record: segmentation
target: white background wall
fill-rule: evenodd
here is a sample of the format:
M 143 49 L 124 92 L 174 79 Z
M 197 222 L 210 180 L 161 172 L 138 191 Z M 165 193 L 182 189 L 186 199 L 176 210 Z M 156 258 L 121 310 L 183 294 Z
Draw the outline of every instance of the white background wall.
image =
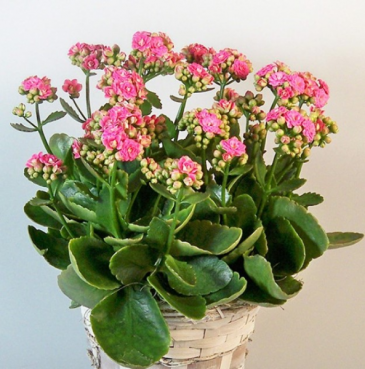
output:
M 332 0 L 280 1 L 259 0 L 251 1 L 187 0 L 183 1 L 51 0 L 0 0 L 0 46 L 1 50 L 0 107 L 2 129 L 0 161 L 1 165 L 0 320 L 0 367 L 4 369 L 85 369 L 90 367 L 85 351 L 86 345 L 79 312 L 68 309 L 69 301 L 58 289 L 56 282 L 57 271 L 48 266 L 31 246 L 26 229 L 28 221 L 23 213 L 23 204 L 32 197 L 37 188 L 22 176 L 24 163 L 32 154 L 42 149 L 36 135 L 18 133 L 8 125 L 16 120 L 11 113 L 13 107 L 24 101 L 16 92 L 20 82 L 30 75 L 48 76 L 60 88 L 65 78 L 81 78 L 81 72 L 68 62 L 67 51 L 75 42 L 118 44 L 128 53 L 133 33 L 139 30 L 162 31 L 170 35 L 177 50 L 194 41 L 218 49 L 226 47 L 236 48 L 247 55 L 256 69 L 279 59 L 298 71 L 310 71 L 330 85 L 331 97 L 326 112 L 339 123 L 340 132 L 326 149 L 314 151 L 310 162 L 303 171 L 308 180 L 305 190 L 321 193 L 327 201 L 313 211 L 327 231 L 344 230 L 365 232 L 364 159 L 365 149 L 364 94 L 365 72 L 365 7 L 360 0 L 336 1 Z M 261 310 L 248 360 L 247 369 L 362 369 L 365 361 L 365 276 L 364 269 L 365 251 L 363 242 L 351 248 L 329 252 L 314 262 L 300 277 L 304 282 L 304 291 L 282 308 Z M 63 131 L 81 136 L 80 126 L 67 119 L 50 126 L 48 132 Z M 177 83 L 169 76 L 154 88 L 164 97 L 176 92 Z M 249 82 L 238 86 L 240 93 L 253 88 Z M 166 115 L 172 114 L 173 104 L 166 102 Z

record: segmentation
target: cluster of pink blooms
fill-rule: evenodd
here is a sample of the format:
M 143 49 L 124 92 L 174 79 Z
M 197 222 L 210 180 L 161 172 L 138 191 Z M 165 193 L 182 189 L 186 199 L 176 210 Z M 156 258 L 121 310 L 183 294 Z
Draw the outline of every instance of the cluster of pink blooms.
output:
M 299 98 L 303 101 L 314 105 L 319 108 L 322 108 L 327 102 L 329 98 L 329 90 L 327 85 L 324 81 L 317 79 L 311 74 L 308 72 L 292 72 L 284 63 L 276 62 L 277 63 L 270 64 L 259 70 L 255 75 L 255 81 L 256 89 L 260 91 L 267 86 L 271 88 L 281 98 L 281 105 L 292 103 L 297 103 Z
M 218 111 L 221 115 L 221 116 L 226 115 L 227 119 L 228 119 L 230 124 L 236 124 L 243 114 L 242 110 L 237 106 L 235 100 L 230 100 L 222 99 L 217 102 L 214 103 L 212 107 Z
M 215 50 L 211 48 L 208 49 L 208 48 L 203 45 L 196 43 L 187 46 L 182 49 L 182 53 L 186 59 L 188 63 L 197 63 L 202 65 L 206 67 L 208 66 L 213 54 L 215 54 Z
M 193 135 L 197 147 L 206 149 L 213 138 L 217 136 L 223 138 L 228 138 L 230 128 L 227 114 L 221 114 L 218 109 L 204 109 L 198 108 L 184 113 L 183 117 L 178 124 L 178 130 L 187 130 L 187 132 Z
M 157 33 L 143 31 L 141 32 L 137 32 L 133 35 L 132 44 L 133 49 L 126 63 L 127 67 L 133 70 L 139 70 L 142 75 L 146 76 L 146 79 L 150 78 L 156 74 L 172 74 L 177 63 L 182 59 L 182 55 L 173 51 L 174 45 L 169 37 L 165 34 L 161 32 Z
M 76 99 L 74 98 L 79 98 L 81 89 L 82 89 L 82 85 L 75 79 L 72 80 L 66 79 L 62 87 L 63 91 L 69 94 L 70 98 Z
M 147 91 L 142 77 L 137 72 L 128 70 L 123 68 L 119 68 L 114 66 L 111 66 L 104 69 L 104 74 L 98 84 L 98 86 L 104 93 L 106 98 L 108 98 L 111 105 L 119 104 L 125 101 L 134 104 L 139 105 L 143 103 L 147 96 Z
M 283 152 L 295 156 L 300 156 L 302 152 L 303 144 L 312 143 L 316 134 L 316 126 L 308 116 L 304 110 L 299 111 L 294 109 L 290 110 L 283 106 L 273 109 L 268 113 L 266 118 L 269 130 L 276 132 L 276 141 Z
M 141 171 L 150 182 L 155 183 L 160 183 L 166 186 L 167 190 L 174 194 L 181 188 L 184 186 L 193 188 L 199 190 L 203 184 L 202 177 L 203 179 L 203 173 L 201 165 L 195 162 L 188 156 L 183 156 L 179 159 L 173 159 L 169 158 L 165 160 L 162 167 L 152 158 L 144 158 L 141 162 Z
M 95 45 L 84 43 L 77 43 L 71 47 L 68 53 L 69 57 L 74 65 L 78 66 L 87 71 L 100 69 L 104 69 L 103 56 L 103 52 L 105 47 L 102 45 Z
M 34 154 L 26 163 L 27 171 L 28 175 L 33 179 L 37 178 L 41 175 L 44 180 L 49 184 L 53 181 L 59 178 L 60 175 L 64 175 L 65 169 L 62 160 L 51 154 L 44 154 L 40 151 L 38 154 Z
M 234 158 L 238 158 L 237 165 L 241 166 L 247 163 L 248 157 L 246 153 L 246 148 L 245 144 L 240 141 L 237 137 L 234 136 L 228 139 L 223 140 L 217 145 L 217 149 L 213 152 L 214 158 L 212 161 L 213 166 L 216 170 L 221 171 L 226 167 L 227 163 L 231 163 Z
M 57 95 L 56 94 L 57 88 L 51 86 L 51 80 L 46 77 L 40 78 L 37 76 L 31 76 L 24 80 L 19 88 L 19 93 L 22 95 L 26 95 L 27 101 L 30 103 L 40 103 L 45 100 L 51 102 L 57 99 Z

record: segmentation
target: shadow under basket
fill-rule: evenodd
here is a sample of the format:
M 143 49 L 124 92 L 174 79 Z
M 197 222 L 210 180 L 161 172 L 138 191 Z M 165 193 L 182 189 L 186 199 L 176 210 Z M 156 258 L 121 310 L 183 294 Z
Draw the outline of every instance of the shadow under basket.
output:
M 166 369 L 170 367 L 181 369 L 244 369 L 247 352 L 247 345 L 254 330 L 255 318 L 260 307 L 243 303 L 233 303 L 231 304 L 223 305 L 207 310 L 206 316 L 198 321 L 189 319 L 165 305 L 161 306 L 161 310 L 170 329 L 171 341 L 170 348 L 167 354 L 154 365 L 149 368 L 154 369 Z M 123 369 L 124 367 L 116 363 L 105 354 L 98 344 L 93 333 L 89 319 L 90 313 L 89 309 L 82 307 L 81 311 L 84 319 L 85 328 L 91 347 L 88 353 L 94 368 L 99 369 Z

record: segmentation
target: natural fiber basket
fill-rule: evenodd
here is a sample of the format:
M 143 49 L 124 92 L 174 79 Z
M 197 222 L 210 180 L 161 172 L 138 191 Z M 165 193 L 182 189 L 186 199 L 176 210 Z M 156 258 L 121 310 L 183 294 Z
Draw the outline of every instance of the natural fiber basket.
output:
M 227 304 L 208 310 L 206 316 L 201 320 L 197 321 L 189 319 L 167 306 L 163 305 L 161 310 L 169 326 L 171 337 L 171 344 L 168 353 L 150 369 L 165 369 L 171 367 L 182 369 L 243 369 L 247 350 L 247 343 L 254 330 L 255 320 L 259 307 L 242 303 Z M 111 360 L 99 347 L 92 332 L 89 319 L 90 312 L 87 308 L 83 310 L 85 328 L 92 348 L 89 353 L 93 366 L 98 369 L 117 369 L 124 368 Z

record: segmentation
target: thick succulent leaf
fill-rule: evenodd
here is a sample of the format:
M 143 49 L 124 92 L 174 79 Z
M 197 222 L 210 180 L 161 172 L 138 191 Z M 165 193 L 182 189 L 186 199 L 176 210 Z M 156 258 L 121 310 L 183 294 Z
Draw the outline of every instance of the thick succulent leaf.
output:
M 166 284 L 156 275 L 152 275 L 147 278 L 149 283 L 166 302 L 173 308 L 188 318 L 199 320 L 205 316 L 206 308 L 205 303 L 205 299 L 200 296 L 183 296 L 179 295 L 174 291 Z
M 20 123 L 10 123 L 11 126 L 15 129 L 22 132 L 27 132 L 27 133 L 31 132 L 35 132 L 38 130 L 35 128 L 28 127 Z
M 204 221 L 196 220 L 187 224 L 182 231 L 177 234 L 180 240 L 188 242 L 200 248 L 208 251 L 216 255 L 220 255 L 231 251 L 239 242 L 242 235 L 241 228 L 229 227 L 213 223 L 209 221 Z
M 244 269 L 248 275 L 257 286 L 267 294 L 273 298 L 280 300 L 286 300 L 290 297 L 282 290 L 276 282 L 272 271 L 271 264 L 263 257 L 259 255 L 252 256 L 244 256 Z
M 155 269 L 154 265 L 156 262 L 158 255 L 155 250 L 146 245 L 140 244 L 133 245 L 124 247 L 114 254 L 110 260 L 110 269 L 113 275 L 125 285 L 142 281 L 146 274 L 153 271 Z
M 321 256 L 328 247 L 329 242 L 326 234 L 316 219 L 312 214 L 308 213 L 306 209 L 290 199 L 283 197 L 273 197 L 271 200 L 268 212 L 269 220 L 278 217 L 283 217 L 289 220 L 297 233 L 304 243 L 306 251 L 306 258 L 303 267 L 307 266 L 312 259 Z
M 59 196 L 59 197 L 68 210 L 70 211 L 77 217 L 84 220 L 89 221 L 93 223 L 98 223 L 98 219 L 96 214 L 95 211 L 90 210 L 87 208 L 77 204 L 73 202 L 73 200 L 66 198 L 60 191 Z
M 229 171 L 229 175 L 232 176 L 241 176 L 245 174 L 246 174 L 252 170 L 252 165 L 241 165 L 243 166 L 238 166 L 233 168 L 233 169 Z
M 109 295 L 113 291 L 107 290 L 102 290 L 94 287 L 83 281 L 77 274 L 73 269 L 72 265 L 69 265 L 66 270 L 62 271 L 58 278 L 58 283 L 59 287 L 64 294 L 72 300 L 78 304 L 90 308 L 92 308 L 98 303 L 105 297 Z
M 231 280 L 233 273 L 226 263 L 214 256 L 198 256 L 186 262 L 193 268 L 196 278 L 196 282 L 194 286 L 189 286 L 185 284 L 175 285 L 177 293 L 190 296 L 195 295 L 206 295 L 219 290 L 226 286 Z
M 166 136 L 162 138 L 162 143 L 168 157 L 173 158 L 180 158 L 183 156 L 189 156 L 193 161 L 198 162 L 199 162 L 198 158 L 196 156 L 192 151 L 185 148 L 175 141 L 172 141 L 171 138 Z
M 281 279 L 277 281 L 277 283 L 282 290 L 291 298 L 298 294 L 302 288 L 303 284 L 303 283 L 295 279 L 291 276 L 287 276 L 287 277 Z
M 288 220 L 280 217 L 278 217 L 269 222 L 266 228 L 266 235 L 267 237 L 269 250 L 266 259 L 273 265 L 274 275 L 291 275 L 300 271 L 304 263 L 306 254 L 305 251 L 305 247 L 302 240 Z
M 215 183 L 210 183 L 207 187 L 207 193 L 209 193 L 211 197 L 211 198 L 215 200 L 217 204 L 221 205 L 222 203 L 222 198 L 223 190 L 222 186 L 219 185 Z M 228 191 L 226 191 L 225 194 L 225 203 L 227 204 L 229 202 L 230 198 Z
M 245 290 L 247 286 L 247 282 L 245 278 L 240 278 L 240 274 L 235 271 L 231 280 L 226 287 L 214 293 L 204 296 L 205 300 L 206 300 L 207 308 L 210 308 L 222 304 L 226 304 L 240 297 Z
M 63 111 L 58 111 L 51 113 L 46 119 L 42 121 L 42 125 L 45 125 L 52 122 L 63 118 L 67 113 Z
M 67 223 L 67 228 L 71 231 L 72 237 L 70 235 L 68 231 L 65 227 L 62 227 L 60 231 L 62 237 L 66 239 L 75 238 L 76 238 L 89 235 L 90 233 L 89 225 L 86 223 L 80 223 L 72 221 Z
M 130 286 L 108 296 L 93 308 L 90 318 L 92 328 L 98 342 L 105 353 L 116 362 L 123 366 L 127 366 L 133 368 L 145 368 L 151 365 L 157 361 L 168 352 L 170 341 L 169 329 L 164 319 L 154 298 L 148 288 L 139 288 Z
M 298 178 L 294 178 L 283 182 L 279 185 L 271 190 L 271 192 L 286 192 L 293 191 L 303 186 L 306 182 L 306 180 L 304 179 Z
M 158 250 L 163 251 L 164 249 L 169 235 L 170 229 L 169 225 L 163 220 L 159 218 L 155 217 L 154 217 L 150 223 L 149 228 L 147 234 L 147 238 L 146 240 L 149 245 L 154 248 Z
M 127 199 L 128 195 L 128 189 L 129 177 L 127 173 L 125 171 L 121 170 L 117 170 L 117 178 L 118 180 L 116 184 L 116 188 L 122 198 L 123 199 Z
M 57 213 L 53 210 L 45 206 L 32 206 L 29 201 L 24 207 L 24 211 L 27 216 L 36 223 L 49 228 L 57 229 L 61 229 L 62 224 Z M 48 208 L 49 212 L 47 210 Z
M 165 260 L 164 266 L 164 270 L 168 278 L 169 284 L 173 289 L 178 290 L 180 285 L 185 285 L 192 288 L 196 283 L 196 276 L 193 268 L 187 263 L 183 261 L 179 261 L 170 255 L 166 255 Z
M 60 192 L 68 199 L 74 203 L 90 210 L 95 211 L 97 203 L 97 196 L 93 195 L 89 189 L 84 183 L 77 181 L 72 180 L 68 180 L 61 186 Z
M 217 211 L 217 206 L 214 201 L 210 198 L 207 198 L 206 200 L 197 204 L 193 215 L 192 220 L 209 220 L 213 223 L 219 223 L 220 217 Z
M 227 217 L 228 224 L 231 226 L 241 228 L 243 233 L 243 237 L 246 238 L 255 230 L 257 222 L 257 216 L 256 218 L 257 209 L 254 201 L 248 194 L 244 194 L 235 198 L 232 205 L 237 208 L 237 212 L 232 214 L 228 214 Z
M 158 109 L 160 109 L 162 108 L 162 104 L 160 99 L 157 94 L 151 91 L 147 90 L 147 99 L 152 105 L 154 107 Z
M 284 300 L 276 299 L 274 298 L 262 290 L 257 286 L 250 280 L 248 280 L 247 288 L 241 296 L 240 298 L 244 301 L 249 303 L 254 304 L 265 307 L 273 307 L 282 305 L 288 300 Z
M 255 249 L 259 255 L 265 256 L 267 254 L 268 250 L 267 238 L 266 237 L 265 229 L 264 228 L 259 238 L 255 243 Z M 263 227 L 262 221 L 259 219 L 257 219 L 256 226 L 258 228 Z
M 46 260 L 49 264 L 56 268 L 61 269 L 66 269 L 70 263 L 70 259 L 68 253 L 68 242 L 62 238 L 58 238 L 51 235 L 35 228 L 33 226 L 29 226 L 28 229 L 29 235 L 33 244 L 36 249 Z
M 254 173 L 257 180 L 259 184 L 263 187 L 265 186 L 265 178 L 267 173 L 267 169 L 264 161 L 263 156 L 260 150 L 259 150 L 256 155 L 254 161 Z
M 85 120 L 81 119 L 74 109 L 67 103 L 64 99 L 60 98 L 60 102 L 62 107 L 67 113 L 68 114 L 75 120 L 80 123 L 83 123 L 84 121 Z
M 349 246 L 355 244 L 359 242 L 363 239 L 364 235 L 360 233 L 348 232 L 333 232 L 331 233 L 327 233 L 327 235 L 329 239 L 330 244 L 329 245 L 329 249 L 335 249 Z
M 213 254 L 210 251 L 202 249 L 187 242 L 182 241 L 178 239 L 176 239 L 172 244 L 172 246 L 170 250 L 170 254 L 175 257 L 194 256 L 205 255 L 209 255 Z
M 178 232 L 189 222 L 192 217 L 194 213 L 194 210 L 196 205 L 191 205 L 186 208 L 179 211 L 177 215 L 178 226 L 176 228 L 174 233 Z M 169 214 L 163 217 L 166 221 L 170 221 L 174 218 L 175 214 Z
M 105 242 L 110 245 L 113 246 L 114 250 L 117 251 L 122 248 L 126 246 L 129 246 L 138 243 L 140 243 L 143 238 L 143 237 L 142 233 L 141 235 L 137 235 L 136 237 L 130 238 L 121 239 L 115 238 L 109 236 L 105 238 L 104 239 Z
M 150 183 L 151 188 L 157 193 L 162 196 L 170 200 L 175 201 L 176 201 L 176 199 L 166 188 L 166 187 L 158 183 L 154 184 L 155 183 Z
M 109 262 L 114 252 L 111 246 L 97 239 L 89 237 L 83 237 L 76 239 L 72 239 L 69 244 L 70 259 L 75 272 L 87 283 L 99 289 L 110 290 L 120 287 L 120 283 L 115 278 L 112 274 L 109 268 Z
M 252 250 L 255 244 L 259 239 L 263 231 L 263 227 L 262 226 L 258 228 L 249 236 L 242 242 L 232 251 L 227 255 L 222 258 L 226 263 L 231 264 L 235 262 L 239 257 L 245 255 L 248 251 Z
M 305 193 L 301 195 L 294 194 L 292 197 L 292 200 L 305 207 L 318 205 L 324 201 L 323 197 L 321 195 L 314 193 Z
M 205 192 L 206 193 L 198 192 L 193 192 L 183 197 L 182 202 L 183 203 L 193 204 L 197 204 L 204 201 L 208 198 L 209 198 L 210 194 Z
M 145 100 L 139 107 L 141 111 L 143 116 L 150 115 L 152 111 L 152 104 L 147 100 Z

